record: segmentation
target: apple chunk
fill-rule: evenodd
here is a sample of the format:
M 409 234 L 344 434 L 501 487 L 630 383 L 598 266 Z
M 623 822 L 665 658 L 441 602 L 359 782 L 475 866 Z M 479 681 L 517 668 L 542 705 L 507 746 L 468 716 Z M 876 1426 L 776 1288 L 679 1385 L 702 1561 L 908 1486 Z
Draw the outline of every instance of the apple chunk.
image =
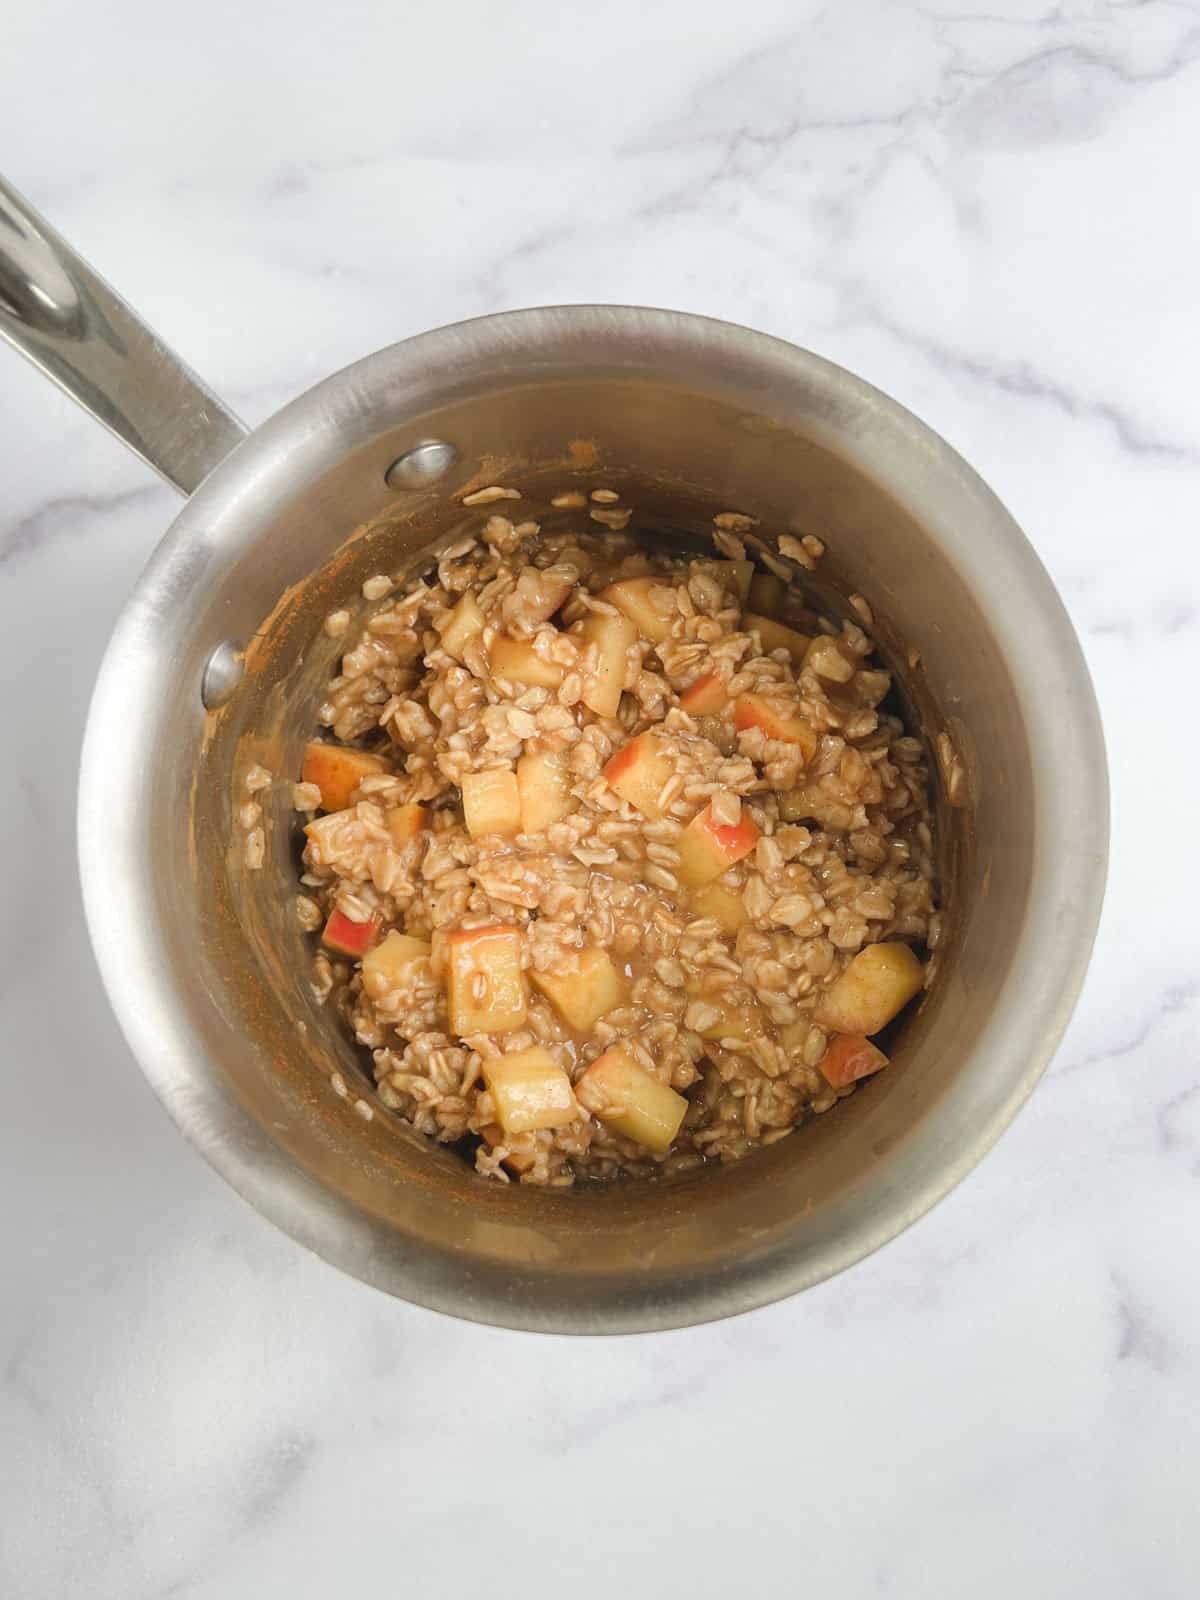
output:
M 624 1045 L 619 1043 L 610 1047 L 587 1068 L 577 1083 L 576 1092 L 580 1104 L 614 1131 L 652 1151 L 663 1155 L 669 1150 L 687 1110 L 687 1100 L 643 1068 Z
M 740 731 L 750 728 L 760 728 L 768 738 L 799 745 L 807 761 L 816 750 L 817 738 L 815 731 L 801 718 L 779 703 L 754 694 L 744 694 L 737 697 L 734 709 L 735 726 Z
M 530 641 L 499 637 L 494 640 L 489 655 L 489 663 L 494 676 L 524 686 L 554 689 L 561 685 L 564 675 L 564 667 L 538 654 Z
M 579 953 L 576 964 L 565 973 L 553 974 L 532 972 L 533 982 L 546 996 L 567 1025 L 579 1033 L 588 1033 L 599 1019 L 622 1003 L 625 987 L 622 977 L 604 950 L 598 947 L 587 947 Z
M 680 858 L 678 875 L 682 883 L 695 887 L 701 887 L 715 880 L 754 849 L 760 835 L 757 827 L 747 811 L 743 808 L 739 821 L 732 825 L 721 822 L 712 814 L 711 803 L 692 820 L 679 838 L 678 847 Z
M 461 663 L 467 645 L 483 631 L 484 617 L 473 596 L 468 593 L 463 595 L 451 612 L 442 629 L 441 644 L 445 651 Z
M 585 676 L 582 699 L 585 705 L 599 717 L 614 717 L 618 708 L 626 677 L 628 651 L 637 641 L 637 627 L 627 617 L 593 613 L 582 625 L 580 637 L 585 647 L 595 645 L 598 655 L 597 668 Z
M 812 641 L 809 637 L 771 619 L 749 612 L 743 614 L 742 629 L 746 632 L 755 632 L 759 635 L 764 653 L 769 654 L 781 649 L 787 652 L 794 664 L 801 665 Z
M 510 837 L 521 831 L 521 806 L 517 779 L 514 772 L 506 768 L 494 768 L 478 773 L 464 775 L 461 782 L 464 813 L 467 830 L 474 837 L 492 834 Z
M 527 835 L 541 834 L 570 811 L 574 805 L 569 771 L 557 757 L 543 750 L 523 754 L 517 761 L 516 772 L 519 793 L 521 820 L 520 832 Z
M 842 1034 L 837 1034 L 831 1039 L 825 1055 L 818 1064 L 818 1069 L 832 1088 L 841 1088 L 878 1071 L 889 1063 L 889 1058 L 865 1037 Z
M 315 785 L 321 792 L 321 809 L 329 813 L 345 809 L 351 804 L 351 796 L 365 777 L 388 771 L 387 764 L 379 757 L 364 751 L 313 740 L 306 746 L 303 759 L 302 782 Z
M 698 716 L 713 715 L 720 712 L 728 703 L 728 694 L 725 682 L 719 674 L 711 673 L 700 677 L 680 694 L 680 708 L 691 715 Z
M 530 1170 L 535 1164 L 537 1158 L 531 1151 L 511 1151 L 500 1163 L 512 1174 L 519 1177 Z M 508 1136 L 498 1123 L 486 1124 L 480 1131 L 481 1138 L 491 1150 L 505 1143 Z
M 654 731 L 646 731 L 624 745 L 609 759 L 603 770 L 603 776 L 611 788 L 624 800 L 648 817 L 659 818 L 664 814 L 657 799 L 673 773 L 673 766 Z
M 672 611 L 659 610 L 653 602 L 654 590 L 671 590 L 670 582 L 660 577 L 639 577 L 621 580 L 605 589 L 599 598 L 616 607 L 635 627 L 639 633 L 656 644 L 664 641 L 670 636 Z
M 363 957 L 363 983 L 368 994 L 377 995 L 386 989 L 393 988 L 405 980 L 414 964 L 430 957 L 431 945 L 427 942 L 393 930 Z
M 762 618 L 767 618 L 782 605 L 786 592 L 786 587 L 782 580 L 772 574 L 756 572 L 751 579 L 748 597 L 749 610 Z
M 335 907 L 330 913 L 322 933 L 322 943 L 336 952 L 356 960 L 363 957 L 377 936 L 381 920 L 377 912 L 363 922 L 355 922 Z
M 526 613 L 540 621 L 546 621 L 563 605 L 571 591 L 573 584 L 570 578 L 554 573 L 528 568 L 521 576 L 519 587 Z
M 741 895 L 714 882 L 695 892 L 692 896 L 692 904 L 700 915 L 714 918 L 724 932 L 735 934 L 751 920 Z
M 893 941 L 869 945 L 860 951 L 820 999 L 815 1014 L 817 1023 L 833 1032 L 862 1036 L 877 1034 L 909 1002 L 922 986 L 925 969 L 908 945 Z
M 425 807 L 415 802 L 409 802 L 389 809 L 385 814 L 385 820 L 393 845 L 400 848 L 429 826 L 429 816 Z
M 497 1120 L 506 1135 L 515 1135 L 539 1129 L 557 1127 L 575 1119 L 579 1113 L 568 1076 L 544 1047 L 535 1046 L 506 1055 L 484 1058 L 482 1068 L 485 1083 L 494 1103 Z
M 503 923 L 480 928 L 460 929 L 446 937 L 450 1029 L 460 1037 L 478 1033 L 499 1033 L 524 1025 L 527 1014 L 526 986 L 521 963 L 523 936 L 520 931 Z

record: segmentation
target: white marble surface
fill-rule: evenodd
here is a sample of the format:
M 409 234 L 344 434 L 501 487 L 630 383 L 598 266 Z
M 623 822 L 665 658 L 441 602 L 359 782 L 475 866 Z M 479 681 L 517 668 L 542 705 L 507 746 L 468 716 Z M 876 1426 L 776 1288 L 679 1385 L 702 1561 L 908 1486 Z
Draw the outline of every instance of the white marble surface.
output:
M 102 997 L 80 917 L 72 829 L 76 760 L 90 684 L 121 599 L 174 511 L 173 496 L 14 356 L 0 349 L 0 674 L 6 690 L 0 820 L 10 850 L 0 941 L 0 1594 L 7 1600 L 255 1600 L 362 1593 L 596 1595 L 620 1590 L 652 1595 L 1183 1597 L 1200 1587 L 1200 1203 L 1200 961 L 1196 893 L 1200 304 L 1200 6 L 1180 0 L 683 3 L 517 4 L 166 7 L 141 0 L 86 7 L 47 0 L 6 15 L 0 145 L 7 172 L 251 422 L 331 369 L 414 330 L 501 307 L 578 299 L 648 302 L 712 312 L 794 339 L 864 373 L 923 415 L 973 460 L 1021 519 L 1072 609 L 1097 683 L 1112 753 L 1115 843 L 1105 924 L 1084 998 L 1056 1062 L 1025 1113 L 978 1172 L 922 1224 L 866 1264 L 798 1300 L 707 1330 L 610 1342 L 572 1342 L 473 1329 L 387 1300 L 311 1258 L 247 1209 L 179 1138 L 133 1066 Z

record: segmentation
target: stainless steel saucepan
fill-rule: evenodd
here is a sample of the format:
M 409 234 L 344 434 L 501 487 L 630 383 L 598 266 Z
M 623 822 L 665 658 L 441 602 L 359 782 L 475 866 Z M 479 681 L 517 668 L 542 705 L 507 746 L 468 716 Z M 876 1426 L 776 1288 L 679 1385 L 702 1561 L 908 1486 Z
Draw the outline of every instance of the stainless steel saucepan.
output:
M 16 193 L 0 188 L 0 331 L 189 497 L 128 600 L 96 684 L 82 757 L 79 838 L 86 910 L 102 975 L 133 1052 L 174 1120 L 229 1182 L 268 1218 L 336 1265 L 402 1298 L 478 1321 L 546 1331 L 605 1332 L 668 1328 L 734 1314 L 804 1288 L 855 1262 L 921 1216 L 977 1163 L 1028 1096 L 1061 1036 L 1084 975 L 1101 905 L 1107 843 L 1107 780 L 1097 708 L 1075 635 L 1046 573 L 1004 507 L 949 445 L 880 391 L 815 355 L 737 326 L 662 310 L 578 305 L 506 313 L 438 330 L 380 351 L 320 383 L 250 434 Z M 874 608 L 878 643 L 921 721 L 938 769 L 941 860 L 950 917 L 935 984 L 903 1031 L 893 1066 L 829 1114 L 745 1162 L 668 1181 L 547 1191 L 493 1184 L 380 1112 L 368 1123 L 330 1089 L 331 1072 L 366 1087 L 354 1046 L 308 992 L 302 935 L 288 911 L 295 845 L 288 780 L 268 791 L 266 867 L 245 871 L 233 815 L 242 773 L 255 761 L 290 780 L 336 655 L 319 622 L 338 603 L 361 607 L 360 583 L 375 571 L 418 573 L 469 518 L 462 491 L 497 480 L 522 489 L 521 516 L 542 516 L 552 492 L 598 480 L 621 487 L 652 527 L 705 531 L 714 512 L 732 507 L 758 516 L 763 531 L 817 531 L 830 549 L 812 586 L 818 603 L 842 613 L 855 590 Z

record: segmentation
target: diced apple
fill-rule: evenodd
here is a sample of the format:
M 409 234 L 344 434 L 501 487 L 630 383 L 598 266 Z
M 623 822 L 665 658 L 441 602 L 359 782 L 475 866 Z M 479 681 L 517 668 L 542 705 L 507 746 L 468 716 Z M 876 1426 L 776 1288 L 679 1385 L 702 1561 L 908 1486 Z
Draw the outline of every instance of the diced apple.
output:
M 583 703 L 599 717 L 614 717 L 617 711 L 626 676 L 628 650 L 637 640 L 637 626 L 626 617 L 592 613 L 582 625 L 581 640 L 585 647 L 594 643 L 599 653 L 599 661 L 595 671 L 584 678 Z
M 535 1164 L 535 1155 L 527 1151 L 511 1151 L 500 1163 L 514 1176 L 520 1176 L 530 1170 Z M 480 1131 L 480 1135 L 489 1148 L 493 1149 L 505 1143 L 508 1137 L 498 1123 L 485 1125 Z
M 742 625 L 743 632 L 755 632 L 759 635 L 764 653 L 769 654 L 781 649 L 787 652 L 792 661 L 798 666 L 802 663 L 811 642 L 810 638 L 772 619 L 747 611 L 743 616 Z
M 507 1055 L 484 1057 L 482 1065 L 483 1078 L 494 1103 L 498 1122 L 506 1134 L 515 1135 L 539 1129 L 557 1127 L 574 1120 L 579 1112 L 568 1076 L 543 1046 L 533 1046 Z
M 711 673 L 699 678 L 680 694 L 680 708 L 692 716 L 712 715 L 721 711 L 729 701 L 725 681 L 719 674 Z
M 772 574 L 756 572 L 751 579 L 748 597 L 749 609 L 760 616 L 768 618 L 782 606 L 786 591 L 786 587 L 782 580 Z
M 803 665 L 823 679 L 840 684 L 848 683 L 853 676 L 855 668 L 834 637 L 821 635 L 812 639 L 805 654 Z
M 490 834 L 512 836 L 521 831 L 521 803 L 516 775 L 511 769 L 496 768 L 463 776 L 461 784 L 465 822 L 468 831 L 474 838 Z
M 862 1036 L 877 1034 L 906 1005 L 921 988 L 924 977 L 923 966 L 909 946 L 899 942 L 891 941 L 868 945 L 855 956 L 847 968 L 820 999 L 814 1016 L 820 1025 L 834 1032 Z
M 539 835 L 573 808 L 570 774 L 559 758 L 543 750 L 523 754 L 515 764 L 520 802 L 521 822 L 520 831 L 527 835 Z
M 321 808 L 327 813 L 342 810 L 350 806 L 352 794 L 365 777 L 387 771 L 387 765 L 380 757 L 360 750 L 317 741 L 312 741 L 305 748 L 302 769 L 302 780 L 317 787 L 321 793 Z
M 527 581 L 524 573 L 519 585 L 524 601 L 524 610 L 532 617 L 540 621 L 547 621 L 565 602 L 573 587 L 571 580 L 559 575 L 533 569 L 526 569 L 534 575 Z
M 754 849 L 760 834 L 748 811 L 743 808 L 739 821 L 732 825 L 720 822 L 713 814 L 710 804 L 692 820 L 679 838 L 678 847 L 680 858 L 678 873 L 681 882 L 694 887 L 701 887 L 715 880 Z
M 663 1154 L 669 1150 L 687 1110 L 687 1100 L 643 1068 L 624 1045 L 619 1043 L 610 1047 L 587 1068 L 577 1083 L 576 1095 L 582 1105 L 614 1131 L 656 1153 Z
M 354 960 L 362 958 L 369 949 L 378 933 L 381 917 L 376 913 L 363 922 L 355 922 L 335 907 L 329 915 L 322 934 L 322 943 L 331 949 Z
M 696 891 L 692 896 L 692 903 L 699 915 L 713 917 L 724 932 L 734 934 L 750 920 L 742 896 L 714 882 Z
M 448 1005 L 451 1030 L 461 1037 L 477 1033 L 499 1033 L 524 1025 L 527 1014 L 527 995 L 521 960 L 523 937 L 520 931 L 503 923 L 480 928 L 460 929 L 447 936 L 445 944 L 448 979 Z
M 416 962 L 429 959 L 431 952 L 430 943 L 393 930 L 363 957 L 363 979 L 369 993 L 374 990 L 393 987 L 404 979 L 407 972 Z
M 441 643 L 446 652 L 461 663 L 467 645 L 480 634 L 484 626 L 484 617 L 473 596 L 468 593 L 463 595 L 451 612 L 441 635 Z
M 817 746 L 817 734 L 804 720 L 776 702 L 754 694 L 744 694 L 737 697 L 734 710 L 735 727 L 740 731 L 749 728 L 759 728 L 771 739 L 797 744 L 801 749 L 806 760 L 810 760 Z
M 580 1033 L 588 1033 L 599 1019 L 622 1003 L 625 987 L 622 977 L 604 950 L 598 947 L 588 947 L 580 952 L 573 967 L 565 973 L 552 974 L 535 972 L 531 974 L 534 983 L 546 996 L 568 1026 Z
M 672 612 L 661 611 L 654 605 L 652 596 L 655 590 L 670 590 L 671 584 L 663 577 L 635 577 L 621 580 L 603 591 L 599 598 L 617 607 L 634 625 L 641 635 L 657 644 L 668 638 L 671 633 Z
M 397 848 L 401 848 L 417 835 L 429 826 L 429 816 L 425 807 L 415 802 L 409 802 L 389 809 L 385 814 L 385 822 L 393 843 Z
M 561 665 L 545 658 L 536 651 L 530 641 L 497 637 L 490 648 L 489 662 L 494 676 L 525 686 L 555 689 L 563 682 L 564 670 Z
M 832 1088 L 841 1088 L 878 1071 L 889 1063 L 889 1058 L 864 1037 L 836 1033 L 830 1042 L 825 1055 L 817 1067 Z
M 673 773 L 673 766 L 654 731 L 646 731 L 618 749 L 605 765 L 603 775 L 610 787 L 627 802 L 648 817 L 660 818 L 663 814 L 657 799 Z

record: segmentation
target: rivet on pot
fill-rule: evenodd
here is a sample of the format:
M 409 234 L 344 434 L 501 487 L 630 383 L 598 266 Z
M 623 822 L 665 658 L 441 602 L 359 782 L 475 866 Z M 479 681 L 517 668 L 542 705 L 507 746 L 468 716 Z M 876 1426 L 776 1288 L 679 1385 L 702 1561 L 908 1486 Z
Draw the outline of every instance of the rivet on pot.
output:
M 455 446 L 446 441 L 433 439 L 420 442 L 393 461 L 386 471 L 385 479 L 390 488 L 401 490 L 419 488 L 437 481 L 458 459 L 459 453 Z
M 206 710 L 213 711 L 224 705 L 231 697 L 241 681 L 244 668 L 244 657 L 238 646 L 231 641 L 224 641 L 212 651 L 205 666 L 201 683 L 201 697 Z

